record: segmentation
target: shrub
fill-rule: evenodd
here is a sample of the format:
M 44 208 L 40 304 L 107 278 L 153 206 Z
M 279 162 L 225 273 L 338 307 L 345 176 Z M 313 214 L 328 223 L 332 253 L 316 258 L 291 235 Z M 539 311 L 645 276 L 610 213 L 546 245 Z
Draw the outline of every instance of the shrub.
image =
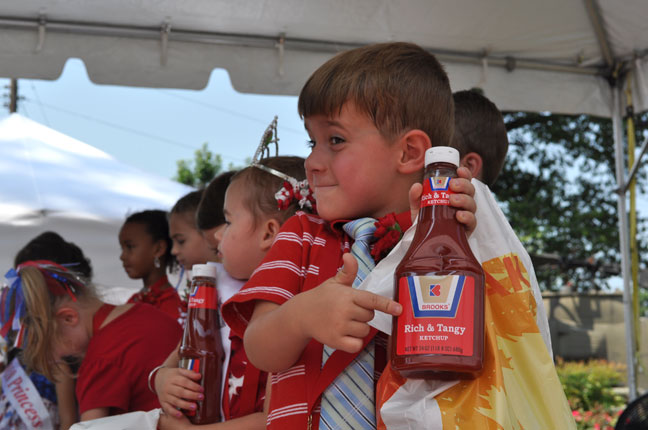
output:
M 624 396 L 615 393 L 613 388 L 622 384 L 624 380 L 624 366 L 619 364 L 611 363 L 601 360 L 592 360 L 585 362 L 566 362 L 558 357 L 556 367 L 558 375 L 570 405 L 578 430 L 585 430 L 593 429 L 600 430 L 612 430 L 617 419 L 626 402 Z

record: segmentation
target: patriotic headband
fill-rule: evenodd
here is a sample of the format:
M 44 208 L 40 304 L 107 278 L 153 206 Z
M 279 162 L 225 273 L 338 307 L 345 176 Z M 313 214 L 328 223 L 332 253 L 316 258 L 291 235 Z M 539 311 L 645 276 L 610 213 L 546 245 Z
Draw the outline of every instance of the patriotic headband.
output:
M 264 165 L 260 164 L 261 160 L 270 156 L 270 145 L 274 143 L 275 147 L 275 156 L 278 156 L 278 149 L 277 122 L 278 118 L 276 115 L 273 120 L 263 133 L 260 143 L 254 155 L 251 165 L 267 172 L 284 180 L 281 188 L 275 194 L 279 210 L 285 210 L 290 206 L 293 200 L 297 200 L 298 204 L 301 209 L 307 208 L 313 212 L 317 209 L 314 195 L 306 179 L 300 181 L 282 172 Z
M 22 348 L 26 334 L 26 327 L 24 323 L 24 317 L 26 313 L 26 306 L 20 272 L 23 267 L 35 267 L 42 273 L 49 291 L 55 296 L 68 295 L 75 301 L 77 288 L 84 288 L 83 282 L 64 267 L 53 262 L 44 260 L 26 262 L 18 266 L 17 270 L 12 268 L 5 275 L 5 284 L 0 294 L 0 334 L 5 340 L 11 330 L 18 332 L 13 347 Z

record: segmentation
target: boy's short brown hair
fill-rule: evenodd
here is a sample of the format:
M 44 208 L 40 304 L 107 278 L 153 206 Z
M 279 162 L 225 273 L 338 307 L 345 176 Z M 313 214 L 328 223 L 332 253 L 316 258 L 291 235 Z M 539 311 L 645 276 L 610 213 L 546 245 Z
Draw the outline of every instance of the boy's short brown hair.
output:
M 303 118 L 319 114 L 330 116 L 337 115 L 346 101 L 352 101 L 358 110 L 368 115 L 385 139 L 392 140 L 412 129 L 419 129 L 428 134 L 433 146 L 450 144 L 454 126 L 454 106 L 448 78 L 443 68 L 434 56 L 417 45 L 403 42 L 370 45 L 343 52 L 333 57 L 314 72 L 304 86 L 299 96 L 298 107 L 299 114 Z
M 455 131 L 452 146 L 457 149 L 462 157 L 471 152 L 477 153 L 482 159 L 482 181 L 491 187 L 499 175 L 505 160 L 509 145 L 506 128 L 500 111 L 489 99 L 475 90 L 465 90 L 454 93 L 455 111 Z

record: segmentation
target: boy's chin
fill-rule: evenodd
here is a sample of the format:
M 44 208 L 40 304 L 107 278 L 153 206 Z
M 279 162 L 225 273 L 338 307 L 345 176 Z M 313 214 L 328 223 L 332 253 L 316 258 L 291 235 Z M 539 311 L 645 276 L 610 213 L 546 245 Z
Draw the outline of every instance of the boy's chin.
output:
M 324 220 L 328 222 L 331 222 L 339 220 L 350 220 L 362 217 L 362 215 L 354 215 L 351 211 L 335 210 L 321 210 L 319 206 L 317 208 L 317 215 Z
M 324 220 L 328 222 L 330 222 L 341 219 L 346 219 L 339 216 L 337 216 L 335 212 L 333 212 L 321 211 L 318 207 L 318 210 L 317 215 Z

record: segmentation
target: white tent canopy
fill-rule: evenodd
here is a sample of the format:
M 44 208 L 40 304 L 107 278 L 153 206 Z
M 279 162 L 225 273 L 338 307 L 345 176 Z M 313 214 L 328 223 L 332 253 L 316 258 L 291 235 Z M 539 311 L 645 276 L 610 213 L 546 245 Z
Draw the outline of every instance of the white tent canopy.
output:
M 637 67 L 645 68 L 648 45 L 648 4 L 642 0 L 524 1 L 496 0 L 477 1 L 467 0 L 246 0 L 234 2 L 227 0 L 114 0 L 107 2 L 80 0 L 4 0 L 0 6 L 0 76 L 53 79 L 59 76 L 67 59 L 76 56 L 85 62 L 90 79 L 96 83 L 155 87 L 204 88 L 214 67 L 228 69 L 235 89 L 244 92 L 283 94 L 296 94 L 312 71 L 337 51 L 361 44 L 394 40 L 412 41 L 435 52 L 447 67 L 455 90 L 479 85 L 504 110 L 541 110 L 611 116 L 609 78 L 618 70 L 622 76 L 638 57 Z M 638 110 L 646 109 L 645 97 L 637 104 Z
M 628 178 L 623 162 L 622 92 L 630 81 L 635 111 L 648 110 L 648 2 L 641 0 L 517 0 L 238 0 L 124 0 L 98 1 L 76 0 L 4 0 L 0 6 L 0 77 L 56 79 L 68 58 L 77 57 L 84 61 L 90 78 L 96 83 L 155 87 L 204 88 L 213 68 L 227 68 L 237 91 L 295 95 L 313 70 L 337 51 L 360 45 L 395 40 L 412 41 L 434 52 L 446 67 L 454 90 L 478 86 L 503 110 L 551 111 L 557 113 L 585 113 L 613 118 L 617 180 L 619 187 L 619 224 L 623 265 L 631 399 L 635 395 L 634 376 L 629 251 L 625 190 Z
M 178 198 L 192 189 L 168 179 L 145 173 L 117 161 L 109 155 L 93 147 L 14 113 L 0 123 L 0 192 L 0 268 L 9 269 L 13 264 L 13 259 L 18 250 L 36 235 L 49 230 L 57 232 L 67 240 L 76 243 L 92 261 L 95 282 L 101 286 L 114 288 L 104 290 L 111 297 L 117 297 L 124 288 L 141 287 L 140 283 L 129 280 L 121 266 L 118 239 L 119 228 L 128 214 L 145 209 L 170 209 Z

